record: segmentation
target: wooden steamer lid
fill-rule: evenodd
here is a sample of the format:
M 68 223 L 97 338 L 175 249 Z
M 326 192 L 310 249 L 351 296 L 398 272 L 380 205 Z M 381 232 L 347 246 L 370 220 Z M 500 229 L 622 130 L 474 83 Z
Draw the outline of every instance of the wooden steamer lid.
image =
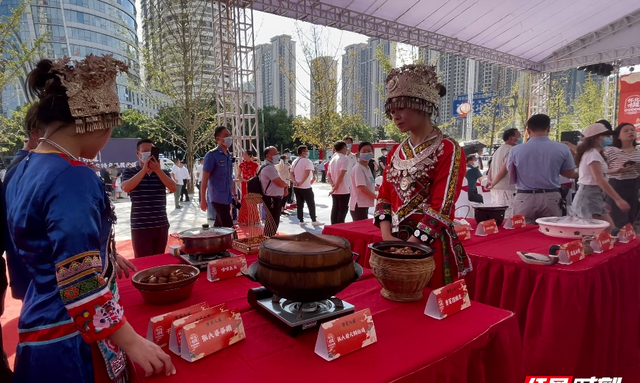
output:
M 341 237 L 329 235 L 316 235 L 308 233 L 303 233 L 298 235 L 284 236 L 278 236 L 268 239 L 261 244 L 258 257 L 260 261 L 276 266 L 303 267 L 313 267 L 334 265 L 342 263 L 352 258 L 352 254 L 349 242 L 345 239 Z

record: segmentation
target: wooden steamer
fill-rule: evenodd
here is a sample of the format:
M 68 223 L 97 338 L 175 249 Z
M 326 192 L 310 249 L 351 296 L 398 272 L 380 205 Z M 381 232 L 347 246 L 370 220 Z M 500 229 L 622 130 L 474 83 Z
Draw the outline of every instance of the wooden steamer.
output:
M 349 243 L 345 238 L 327 235 L 314 235 L 307 232 L 299 235 L 289 236 L 278 236 L 270 238 L 262 243 L 259 251 L 258 260 L 252 267 L 249 274 L 269 290 L 280 297 L 299 302 L 311 302 L 329 298 L 341 291 L 358 278 L 362 273 L 361 267 L 355 265 Z

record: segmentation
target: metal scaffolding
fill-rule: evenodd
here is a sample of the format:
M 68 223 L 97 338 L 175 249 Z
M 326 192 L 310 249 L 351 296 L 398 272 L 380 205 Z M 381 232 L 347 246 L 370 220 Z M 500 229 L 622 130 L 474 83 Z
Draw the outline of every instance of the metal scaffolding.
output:
M 233 138 L 233 151 L 236 156 L 246 150 L 254 150 L 259 155 L 259 136 L 256 109 L 256 99 L 254 49 L 253 16 L 253 9 L 244 2 L 233 0 L 226 1 L 212 1 L 214 36 L 214 54 L 216 58 L 216 93 L 218 112 L 217 116 L 218 124 L 230 127 Z
M 551 77 L 549 73 L 531 74 L 531 94 L 529 108 L 529 116 L 540 113 L 549 114 L 549 99 L 551 91 Z

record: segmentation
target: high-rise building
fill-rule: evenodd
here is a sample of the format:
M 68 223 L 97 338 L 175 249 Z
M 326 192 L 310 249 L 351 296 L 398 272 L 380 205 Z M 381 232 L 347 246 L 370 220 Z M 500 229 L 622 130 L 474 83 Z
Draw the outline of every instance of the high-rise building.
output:
M 396 53 L 390 41 L 373 38 L 369 38 L 367 43 L 355 44 L 346 47 L 342 59 L 342 109 L 353 115 L 361 115 L 363 123 L 372 128 L 385 124 L 384 107 L 386 97 L 385 80 L 387 76 L 378 56 L 378 51 L 387 59 L 393 68 L 396 64 Z
M 295 46 L 296 42 L 291 40 L 291 36 L 287 35 L 280 35 L 272 38 L 270 44 L 263 44 L 255 46 L 256 74 L 257 107 L 262 108 L 266 106 L 272 106 L 278 108 L 287 110 L 288 115 L 296 116 L 296 65 Z
M 38 0 L 30 3 L 28 11 L 23 14 L 20 25 L 19 39 L 24 42 L 33 41 L 44 36 L 45 40 L 42 45 L 42 57 L 52 59 L 68 56 L 74 59 L 79 59 L 89 54 L 101 55 L 110 54 L 129 65 L 130 76 L 122 75 L 118 77 L 118 92 L 123 109 L 136 109 L 149 113 L 153 112 L 146 99 L 136 92 L 127 87 L 128 81 L 135 81 L 139 78 L 138 45 L 135 0 L 121 0 L 110 2 L 94 0 Z M 34 67 L 30 62 L 16 82 L 6 85 L 0 94 L 1 113 L 5 114 L 28 102 L 24 86 L 27 73 Z M 6 16 L 22 2 L 21 0 L 3 0 L 0 4 L 0 17 Z
M 168 73 L 173 89 L 178 94 L 189 90 L 192 97 L 207 99 L 216 99 L 216 81 L 229 81 L 228 76 L 217 76 L 216 67 L 221 58 L 214 48 L 214 42 L 221 37 L 216 35 L 213 23 L 214 10 L 218 3 L 204 0 L 184 1 L 162 0 L 141 0 L 142 32 L 143 47 L 154 62 L 149 64 L 160 68 Z M 222 39 L 227 40 L 227 31 L 222 29 Z M 235 55 L 230 54 L 224 59 L 231 60 L 236 60 Z M 184 77 L 193 77 L 185 85 Z M 147 73 L 146 80 L 150 79 Z M 233 30 L 233 25 L 228 27 Z
M 311 117 L 324 112 L 333 112 L 337 110 L 338 73 L 337 74 L 338 61 L 330 56 L 321 56 L 310 61 L 310 102 L 310 115 Z

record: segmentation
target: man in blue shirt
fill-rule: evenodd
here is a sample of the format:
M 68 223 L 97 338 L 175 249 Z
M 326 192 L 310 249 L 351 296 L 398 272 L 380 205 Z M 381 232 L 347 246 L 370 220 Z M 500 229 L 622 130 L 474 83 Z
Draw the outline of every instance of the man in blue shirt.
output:
M 524 215 L 528 224 L 534 224 L 537 218 L 557 216 L 562 216 L 559 174 L 569 178 L 577 178 L 576 167 L 571 152 L 567 146 L 561 143 L 552 141 L 548 137 L 550 130 L 550 118 L 543 114 L 536 114 L 527 121 L 527 129 L 530 139 L 523 144 L 515 146 L 510 150 L 507 166 L 511 184 L 516 184 L 516 195 L 513 205 L 513 215 Z
M 223 126 L 218 126 L 214 132 L 214 137 L 218 145 L 216 148 L 208 152 L 204 158 L 202 182 L 202 189 L 200 201 L 202 211 L 207 211 L 208 206 L 206 196 L 211 206 L 216 211 L 215 227 L 233 227 L 233 221 L 231 215 L 231 205 L 233 201 L 233 192 L 234 188 L 233 175 L 233 157 L 230 155 L 229 150 L 233 143 L 233 139 L 229 130 Z

